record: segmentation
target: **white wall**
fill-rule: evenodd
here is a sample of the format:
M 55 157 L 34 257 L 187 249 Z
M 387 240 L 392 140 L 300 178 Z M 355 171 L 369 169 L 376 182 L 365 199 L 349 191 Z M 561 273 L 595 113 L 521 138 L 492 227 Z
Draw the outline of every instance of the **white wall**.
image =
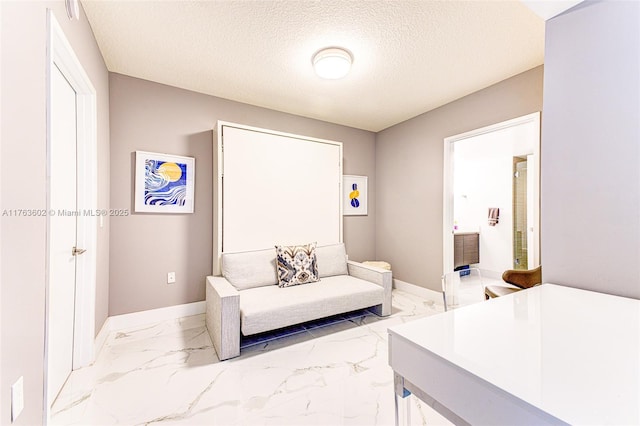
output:
M 170 153 L 196 157 L 195 210 L 194 214 L 180 215 L 135 214 L 111 218 L 111 233 L 109 315 L 116 315 L 200 301 L 205 299 L 204 278 L 212 272 L 212 225 L 217 222 L 217 210 L 213 211 L 213 146 L 217 146 L 217 132 L 212 132 L 218 120 L 226 121 L 284 132 L 343 142 L 343 173 L 369 176 L 369 215 L 343 217 L 344 241 L 351 259 L 359 261 L 375 259 L 376 189 L 375 133 L 266 109 L 122 75 L 110 73 L 111 205 L 113 209 L 130 207 L 132 198 L 132 152 L 139 150 Z M 176 284 L 166 285 L 166 274 L 169 270 L 176 272 Z
M 460 231 L 480 232 L 480 262 L 477 266 L 481 269 L 501 274 L 504 270 L 513 268 L 513 157 L 533 154 L 536 141 L 535 123 L 527 123 L 519 126 L 507 128 L 475 136 L 454 142 L 454 219 Z M 488 226 L 488 208 L 496 207 L 500 209 L 499 223 L 495 226 Z
M 566 13 L 547 21 L 546 34 L 542 139 L 542 176 L 541 199 L 543 281 L 614 294 L 640 298 L 640 136 L 640 1 L 589 1 L 581 4 Z
M 511 140 L 502 133 L 494 138 L 491 133 L 454 143 L 454 219 L 460 231 L 480 232 L 480 262 L 476 267 L 497 273 L 511 268 L 513 215 L 512 202 L 512 158 Z M 491 206 L 500 209 L 499 223 L 495 226 L 488 226 L 488 210 Z

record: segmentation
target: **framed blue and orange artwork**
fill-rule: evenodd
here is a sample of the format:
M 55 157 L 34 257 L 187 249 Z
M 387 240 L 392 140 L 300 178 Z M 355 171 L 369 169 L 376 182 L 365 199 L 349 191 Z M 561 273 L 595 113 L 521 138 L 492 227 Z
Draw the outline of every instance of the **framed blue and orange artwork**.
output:
M 368 204 L 367 195 L 367 176 L 343 175 L 343 215 L 367 215 L 367 208 Z
M 194 213 L 195 158 L 158 153 L 136 151 L 135 190 L 135 212 L 172 213 Z

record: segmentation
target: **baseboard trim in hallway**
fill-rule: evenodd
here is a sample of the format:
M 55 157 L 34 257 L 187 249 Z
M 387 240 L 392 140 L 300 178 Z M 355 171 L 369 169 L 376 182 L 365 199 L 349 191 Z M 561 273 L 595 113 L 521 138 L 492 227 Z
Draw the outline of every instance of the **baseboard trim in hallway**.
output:
M 396 279 L 393 279 L 393 288 L 421 297 L 425 299 L 434 301 L 434 303 L 442 305 L 443 303 L 442 296 L 442 292 L 436 291 L 423 287 Z

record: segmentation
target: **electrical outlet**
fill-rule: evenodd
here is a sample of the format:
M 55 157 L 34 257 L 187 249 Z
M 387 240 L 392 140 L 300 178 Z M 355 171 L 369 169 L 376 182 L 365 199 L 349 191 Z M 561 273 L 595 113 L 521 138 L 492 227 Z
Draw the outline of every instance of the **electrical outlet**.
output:
M 11 417 L 13 423 L 23 410 L 24 406 L 24 398 L 23 375 L 11 386 Z
M 176 282 L 176 279 L 175 272 L 169 272 L 167 275 L 167 282 L 168 284 L 172 284 Z

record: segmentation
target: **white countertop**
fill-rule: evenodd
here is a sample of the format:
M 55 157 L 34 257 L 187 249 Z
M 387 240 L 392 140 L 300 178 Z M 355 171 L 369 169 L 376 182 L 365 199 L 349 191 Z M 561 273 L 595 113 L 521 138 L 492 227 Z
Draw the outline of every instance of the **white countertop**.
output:
M 452 233 L 455 235 L 468 235 L 479 234 L 479 230 L 456 230 Z
M 640 424 L 640 300 L 630 299 L 550 284 L 545 284 L 524 291 L 390 328 L 389 334 L 405 339 L 517 397 L 561 420 L 571 424 Z

